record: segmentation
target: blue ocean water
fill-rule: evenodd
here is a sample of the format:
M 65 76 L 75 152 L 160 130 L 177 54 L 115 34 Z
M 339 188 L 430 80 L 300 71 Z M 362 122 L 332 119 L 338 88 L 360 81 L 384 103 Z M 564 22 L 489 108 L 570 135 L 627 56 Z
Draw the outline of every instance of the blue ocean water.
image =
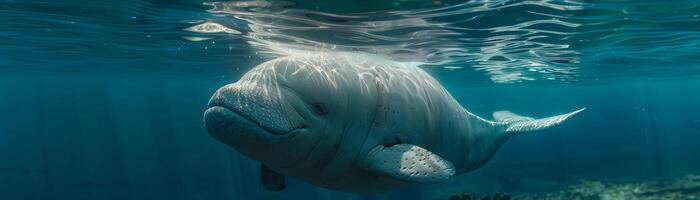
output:
M 627 181 L 665 180 L 700 172 L 700 24 L 700 2 L 677 0 L 664 1 L 494 0 L 451 1 L 417 0 L 343 1 L 185 1 L 22 1 L 0 0 L 0 199 L 441 199 L 455 193 L 492 194 L 497 192 L 534 193 L 560 190 L 584 180 Z M 291 50 L 318 51 L 360 51 L 383 55 L 401 62 L 415 62 L 443 84 L 465 108 L 478 115 L 488 117 L 496 110 L 509 110 L 535 117 L 545 117 L 584 107 L 589 109 L 558 127 L 539 133 L 515 137 L 506 143 L 489 163 L 477 170 L 442 183 L 417 186 L 379 195 L 360 195 L 319 188 L 290 177 L 286 191 L 276 193 L 261 188 L 258 172 L 259 165 L 209 136 L 202 122 L 202 115 L 213 92 L 221 86 L 238 80 L 243 73 L 266 60 L 289 54 Z

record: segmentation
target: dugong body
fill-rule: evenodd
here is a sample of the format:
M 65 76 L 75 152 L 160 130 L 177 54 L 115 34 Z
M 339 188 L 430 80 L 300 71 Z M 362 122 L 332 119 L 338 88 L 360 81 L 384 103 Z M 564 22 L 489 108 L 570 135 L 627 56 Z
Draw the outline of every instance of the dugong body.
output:
M 318 186 L 344 191 L 363 193 L 381 192 L 416 183 L 433 183 L 443 181 L 455 175 L 471 171 L 483 165 L 509 137 L 518 133 L 540 130 L 560 123 L 582 110 L 566 114 L 542 119 L 524 117 L 505 111 L 494 112 L 495 121 L 486 120 L 467 111 L 434 79 L 415 64 L 393 61 L 379 56 L 362 53 L 342 52 L 298 53 L 265 62 L 246 73 L 238 82 L 224 86 L 213 95 L 204 119 L 207 128 L 213 137 L 233 147 L 251 159 L 261 162 L 261 174 L 263 185 L 270 190 L 278 191 L 284 189 L 284 176 L 292 176 Z

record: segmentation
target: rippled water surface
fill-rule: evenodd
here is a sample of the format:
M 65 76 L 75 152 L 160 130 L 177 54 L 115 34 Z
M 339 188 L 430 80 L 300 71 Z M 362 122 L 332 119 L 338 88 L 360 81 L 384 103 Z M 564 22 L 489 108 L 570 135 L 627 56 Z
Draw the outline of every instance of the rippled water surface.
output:
M 2 42 L 3 62 L 12 67 L 2 70 L 125 70 L 149 70 L 177 72 L 220 70 L 232 67 L 228 62 L 233 59 L 251 59 L 258 62 L 296 50 L 341 50 L 364 51 L 388 56 L 398 60 L 424 63 L 424 67 L 451 71 L 469 81 L 480 80 L 508 83 L 536 80 L 570 81 L 595 80 L 602 78 L 692 76 L 698 75 L 700 40 L 700 4 L 692 1 L 609 1 L 547 0 L 525 1 L 491 0 L 457 1 L 392 1 L 351 5 L 330 1 L 261 1 L 226 1 L 214 2 L 180 1 L 73 2 L 7 1 L 1 6 Z M 150 59 L 169 59 L 178 66 L 140 66 L 136 69 L 129 64 L 146 62 Z M 103 59 L 125 65 L 116 69 L 89 65 L 91 59 Z M 44 64 L 52 58 L 51 66 Z M 251 67 L 237 65 L 244 70 Z

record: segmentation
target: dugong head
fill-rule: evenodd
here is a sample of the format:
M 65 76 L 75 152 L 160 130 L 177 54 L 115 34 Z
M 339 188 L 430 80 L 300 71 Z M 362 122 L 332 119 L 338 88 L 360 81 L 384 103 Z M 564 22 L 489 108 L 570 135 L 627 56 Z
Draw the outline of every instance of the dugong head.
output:
M 204 117 L 206 128 L 213 137 L 234 148 L 251 159 L 259 161 L 278 172 L 288 175 L 302 175 L 316 172 L 330 161 L 337 151 L 342 134 L 335 132 L 343 132 L 346 120 L 341 119 L 348 113 L 347 98 L 349 94 L 341 89 L 346 81 L 331 79 L 344 76 L 331 75 L 334 69 L 320 69 L 331 65 L 318 64 L 319 60 L 299 58 L 279 58 L 259 65 L 249 71 L 237 82 L 222 87 L 212 97 Z

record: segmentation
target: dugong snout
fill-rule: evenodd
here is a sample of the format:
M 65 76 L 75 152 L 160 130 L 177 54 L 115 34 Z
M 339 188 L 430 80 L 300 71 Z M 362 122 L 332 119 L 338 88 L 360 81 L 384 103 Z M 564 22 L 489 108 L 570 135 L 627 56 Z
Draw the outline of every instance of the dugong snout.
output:
M 307 122 L 298 113 L 308 112 L 301 109 L 300 99 L 286 88 L 281 88 L 274 85 L 248 84 L 239 82 L 221 87 L 212 97 L 204 116 L 204 123 L 209 133 L 216 139 L 236 149 L 250 158 L 259 161 L 267 166 L 277 169 L 291 164 L 305 156 L 318 138 L 313 136 L 307 129 Z
M 253 85 L 245 85 L 236 83 L 227 85 L 219 89 L 211 98 L 204 119 L 207 129 L 214 135 L 244 134 L 265 135 L 285 135 L 290 133 L 297 129 L 302 128 L 303 120 L 292 106 L 286 102 L 285 92 L 279 91 L 285 88 L 272 87 L 259 84 Z

